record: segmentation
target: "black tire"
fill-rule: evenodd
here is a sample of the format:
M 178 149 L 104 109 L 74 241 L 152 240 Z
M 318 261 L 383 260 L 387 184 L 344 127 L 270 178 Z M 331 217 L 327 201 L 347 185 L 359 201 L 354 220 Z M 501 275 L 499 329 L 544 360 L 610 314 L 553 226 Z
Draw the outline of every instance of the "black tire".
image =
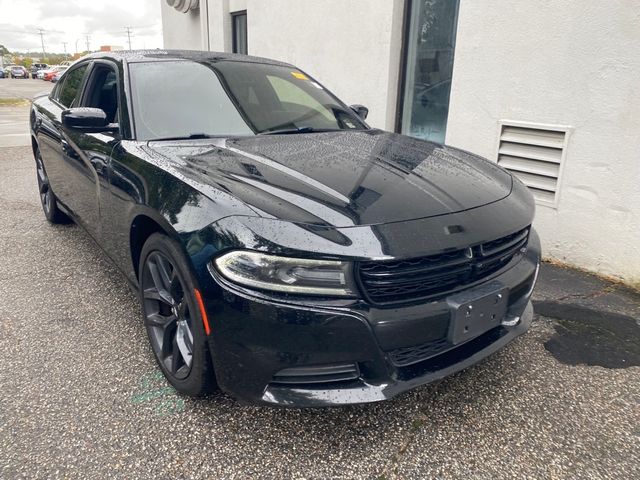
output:
M 66 224 L 71 222 L 69 217 L 59 209 L 57 200 L 51 188 L 49 181 L 39 150 L 35 150 L 36 169 L 38 184 L 39 195 L 41 203 L 46 219 L 53 224 Z
M 144 245 L 140 256 L 139 273 L 139 297 L 143 314 L 143 319 L 155 358 L 163 373 L 169 382 L 178 392 L 191 396 L 201 396 L 214 390 L 216 385 L 214 373 L 201 314 L 194 292 L 197 287 L 195 279 L 185 255 L 176 241 L 163 234 L 155 233 L 150 236 Z

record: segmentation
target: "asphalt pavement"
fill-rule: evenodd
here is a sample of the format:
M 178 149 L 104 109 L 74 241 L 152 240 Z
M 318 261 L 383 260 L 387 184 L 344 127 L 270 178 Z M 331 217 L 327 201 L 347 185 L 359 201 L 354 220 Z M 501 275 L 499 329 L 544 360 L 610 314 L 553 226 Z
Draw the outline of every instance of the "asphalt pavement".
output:
M 141 478 L 231 478 L 382 479 L 445 478 L 488 479 L 515 478 L 640 478 L 640 296 L 627 288 L 574 270 L 544 264 L 535 297 L 537 313 L 531 331 L 486 361 L 438 383 L 419 388 L 386 403 L 319 410 L 293 410 L 243 406 L 220 392 L 200 400 L 180 396 L 164 381 L 152 358 L 135 296 L 120 273 L 108 262 L 93 241 L 78 226 L 52 226 L 46 223 L 38 200 L 33 159 L 29 146 L 8 147 L 5 107 L 0 106 L 0 479 L 30 478 Z M 0 97 L 10 97 L 7 80 L 0 80 Z M 23 133 L 27 133 L 27 107 L 20 107 L 25 120 Z
M 29 144 L 28 117 L 29 113 L 28 106 L 28 102 L 37 94 L 50 91 L 54 84 L 53 83 L 35 79 L 16 79 L 2 78 L 0 81 L 0 147 L 16 146 Z

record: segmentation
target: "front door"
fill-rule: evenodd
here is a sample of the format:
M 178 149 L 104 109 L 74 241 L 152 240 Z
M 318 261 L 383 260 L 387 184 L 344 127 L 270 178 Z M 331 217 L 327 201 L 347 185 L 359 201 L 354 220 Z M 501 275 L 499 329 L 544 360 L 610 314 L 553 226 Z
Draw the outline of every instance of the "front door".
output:
M 112 152 L 120 139 L 117 129 L 118 119 L 118 98 L 116 69 L 109 63 L 100 61 L 94 61 L 78 106 L 100 108 L 106 113 L 108 122 L 112 125 L 113 131 L 98 133 L 87 133 L 79 130 L 65 129 L 66 139 L 67 163 L 70 168 L 69 174 L 73 176 L 75 188 L 71 208 L 86 228 L 97 240 L 101 239 L 101 227 L 105 213 L 103 209 L 107 202 L 104 197 L 109 191 L 108 169 Z

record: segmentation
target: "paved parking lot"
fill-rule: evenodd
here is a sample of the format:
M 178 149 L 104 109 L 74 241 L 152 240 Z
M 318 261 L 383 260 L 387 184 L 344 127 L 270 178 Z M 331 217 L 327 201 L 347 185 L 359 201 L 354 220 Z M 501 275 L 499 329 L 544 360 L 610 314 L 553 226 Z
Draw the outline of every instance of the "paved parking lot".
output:
M 4 78 L 0 80 L 0 147 L 27 145 L 29 144 L 29 132 L 25 125 L 28 125 L 28 115 L 29 111 L 27 107 L 28 101 L 35 95 L 41 92 L 49 92 L 54 84 L 40 80 L 26 79 L 14 79 Z
M 0 127 L 0 171 L 0 478 L 307 478 L 314 479 L 347 478 L 379 479 L 432 478 L 640 478 L 640 297 L 622 287 L 570 270 L 544 265 L 536 298 L 537 315 L 530 333 L 481 364 L 440 382 L 411 392 L 388 403 L 323 410 L 288 410 L 242 406 L 222 393 L 198 400 L 181 397 L 164 381 L 154 363 L 142 325 L 137 301 L 120 275 L 79 227 L 47 225 L 38 202 L 33 162 L 29 146 L 8 147 Z M 0 97 L 7 92 L 0 79 Z

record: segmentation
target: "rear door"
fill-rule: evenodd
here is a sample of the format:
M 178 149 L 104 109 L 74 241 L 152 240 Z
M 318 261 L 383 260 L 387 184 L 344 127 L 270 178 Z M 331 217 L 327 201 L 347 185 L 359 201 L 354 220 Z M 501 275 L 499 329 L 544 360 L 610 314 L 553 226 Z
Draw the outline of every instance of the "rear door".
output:
M 38 119 L 38 141 L 43 162 L 49 178 L 52 190 L 60 202 L 68 207 L 74 188 L 67 174 L 63 149 L 67 146 L 62 133 L 61 112 L 74 106 L 78 99 L 90 62 L 83 62 L 66 72 L 61 82 L 56 85 L 47 101 L 43 102 L 43 107 L 41 111 L 41 115 Z

